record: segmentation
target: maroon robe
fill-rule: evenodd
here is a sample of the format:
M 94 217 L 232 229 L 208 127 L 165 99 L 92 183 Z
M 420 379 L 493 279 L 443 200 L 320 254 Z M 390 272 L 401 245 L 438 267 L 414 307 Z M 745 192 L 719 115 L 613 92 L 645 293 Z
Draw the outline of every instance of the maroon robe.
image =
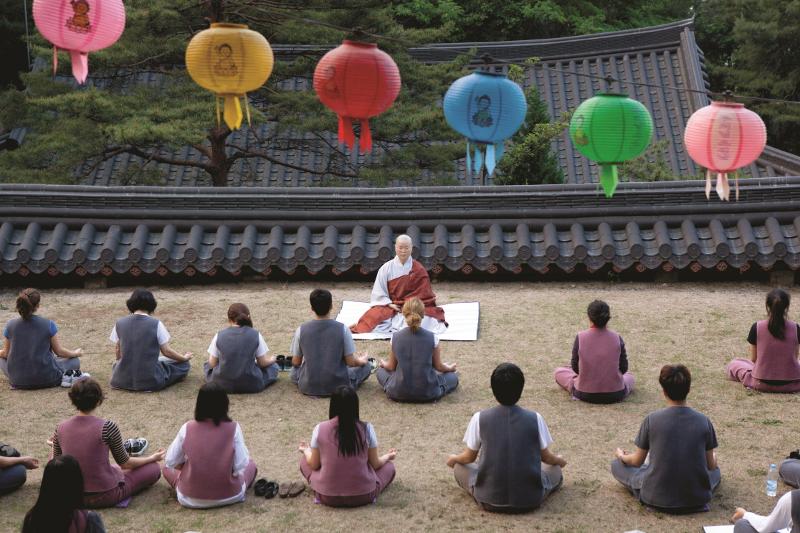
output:
M 428 272 L 418 261 L 412 259 L 412 267 L 409 273 L 389 281 L 387 285 L 389 296 L 394 304 L 401 308 L 405 301 L 413 297 L 419 298 L 425 306 L 425 314 L 443 322 L 445 321 L 444 309 L 436 306 L 435 295 L 432 290 Z M 350 330 L 354 333 L 367 333 L 373 331 L 376 326 L 382 322 L 393 317 L 398 312 L 387 305 L 378 305 L 370 308 Z

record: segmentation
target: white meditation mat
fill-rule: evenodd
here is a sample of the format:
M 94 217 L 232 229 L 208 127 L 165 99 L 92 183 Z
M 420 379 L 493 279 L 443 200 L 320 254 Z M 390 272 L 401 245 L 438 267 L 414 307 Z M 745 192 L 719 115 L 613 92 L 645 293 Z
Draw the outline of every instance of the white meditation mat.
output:
M 446 320 L 449 326 L 445 332 L 439 335 L 439 340 L 472 341 L 477 341 L 479 317 L 479 302 L 468 302 L 464 303 L 455 303 L 442 305 Z M 365 302 L 344 301 L 341 309 L 337 316 L 336 320 L 349 326 L 356 323 L 361 316 L 370 308 L 370 304 Z M 354 339 L 363 340 L 390 339 L 391 333 L 361 333 L 352 335 Z

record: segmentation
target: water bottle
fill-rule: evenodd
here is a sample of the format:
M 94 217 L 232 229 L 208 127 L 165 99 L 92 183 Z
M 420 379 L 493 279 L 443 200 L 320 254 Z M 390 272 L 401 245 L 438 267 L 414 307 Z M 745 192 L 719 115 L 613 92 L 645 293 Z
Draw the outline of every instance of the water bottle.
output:
M 766 483 L 766 495 L 770 497 L 777 497 L 778 473 L 777 467 L 775 463 L 770 464 L 767 476 Z

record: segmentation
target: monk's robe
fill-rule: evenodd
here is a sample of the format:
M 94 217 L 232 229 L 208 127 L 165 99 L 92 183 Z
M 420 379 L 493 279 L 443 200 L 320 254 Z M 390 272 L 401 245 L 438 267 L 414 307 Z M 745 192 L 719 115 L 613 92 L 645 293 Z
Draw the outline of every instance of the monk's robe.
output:
M 377 326 L 379 331 L 388 332 L 399 330 L 404 326 L 402 315 L 387 305 L 392 303 L 401 308 L 406 300 L 417 296 L 425 305 L 425 315 L 422 326 L 437 333 L 443 332 L 447 327 L 443 309 L 436 306 L 435 295 L 432 289 L 428 273 L 419 262 L 410 258 L 404 264 L 396 257 L 386 263 L 379 269 L 373 288 L 370 301 L 371 307 L 350 330 L 355 333 L 366 333 L 374 331 Z

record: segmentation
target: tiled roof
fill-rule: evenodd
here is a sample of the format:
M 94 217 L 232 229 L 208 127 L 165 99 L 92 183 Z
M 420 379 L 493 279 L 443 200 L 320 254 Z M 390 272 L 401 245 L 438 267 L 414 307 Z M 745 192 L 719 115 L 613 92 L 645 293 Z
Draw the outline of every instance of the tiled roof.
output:
M 446 61 L 473 48 L 503 61 L 517 61 L 536 56 L 547 69 L 530 69 L 525 85 L 536 84 L 553 118 L 575 108 L 598 91 L 621 90 L 643 103 L 653 116 L 655 128 L 654 140 L 668 140 L 665 159 L 676 175 L 693 176 L 699 171 L 689 157 L 683 144 L 683 129 L 691 113 L 709 102 L 707 95 L 663 88 L 661 86 L 704 91 L 708 89 L 702 54 L 695 42 L 691 19 L 661 26 L 591 35 L 538 40 L 478 43 L 443 43 L 410 50 L 413 56 L 424 62 Z M 325 173 L 329 161 L 340 167 L 348 164 L 348 159 L 334 156 L 335 134 L 331 133 L 290 135 L 294 139 L 270 151 L 270 156 L 315 171 L 310 172 L 294 169 L 262 159 L 236 162 L 230 174 L 229 186 L 312 186 L 330 183 L 331 177 Z M 578 153 L 565 133 L 553 144 L 568 184 L 597 182 L 597 167 Z M 743 170 L 745 175 L 757 177 L 800 175 L 800 157 L 769 148 L 758 161 Z M 121 154 L 95 168 L 83 182 L 94 185 L 122 185 L 130 167 L 142 163 L 139 158 L 126 154 Z M 204 186 L 210 184 L 210 178 L 197 168 L 157 165 L 168 186 Z M 304 54 L 319 55 L 331 47 L 291 45 L 273 45 L 278 59 L 289 60 Z M 125 83 L 162 84 L 163 75 L 148 72 L 139 74 Z M 240 146 L 255 142 L 255 137 L 244 129 L 233 134 L 231 143 Z M 465 175 L 463 161 L 454 168 L 453 181 L 464 185 L 473 185 L 472 177 Z M 286 90 L 308 90 L 308 80 L 299 78 L 283 81 L 281 87 Z M 193 148 L 185 147 L 171 153 L 179 159 L 198 160 L 203 156 Z M 425 185 L 429 182 L 424 176 L 410 183 L 394 180 L 389 176 L 385 185 Z M 380 156 L 380 147 L 366 158 L 353 154 L 351 163 L 360 164 Z M 590 74 L 602 77 L 610 75 L 621 82 L 610 86 L 605 81 L 591 79 L 579 74 Z M 258 126 L 256 132 L 259 138 L 268 137 L 275 127 L 268 124 Z M 337 180 L 339 184 L 354 186 L 375 185 L 367 181 Z M 92 82 L 103 88 L 109 81 L 98 78 Z M 651 84 L 659 87 L 635 86 L 633 82 Z
M 310 188 L 284 189 L 249 188 L 207 189 L 147 187 L 115 188 L 68 186 L 0 185 L 0 273 L 83 276 L 90 274 L 194 273 L 283 271 L 290 274 L 300 267 L 314 273 L 328 268 L 335 274 L 355 268 L 368 275 L 393 255 L 393 237 L 404 231 L 413 236 L 415 256 L 430 270 L 509 272 L 585 269 L 592 272 L 609 266 L 617 270 L 682 269 L 770 268 L 780 262 L 794 269 L 800 267 L 800 177 L 742 181 L 739 202 L 706 202 L 700 182 L 622 184 L 613 199 L 605 199 L 593 185 L 519 187 L 394 189 Z

